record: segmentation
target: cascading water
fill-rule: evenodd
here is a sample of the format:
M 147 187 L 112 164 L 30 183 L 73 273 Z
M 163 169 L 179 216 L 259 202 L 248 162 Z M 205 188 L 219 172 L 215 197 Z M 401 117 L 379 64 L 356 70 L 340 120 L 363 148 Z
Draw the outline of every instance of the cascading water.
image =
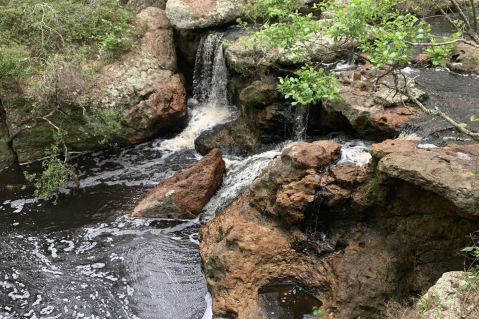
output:
M 293 140 L 297 141 L 301 141 L 305 139 L 306 135 L 307 128 L 309 115 L 309 111 L 310 105 L 306 105 L 298 104 L 295 107 L 294 111 L 293 126 L 293 132 L 292 136 Z
M 228 72 L 224 56 L 222 42 L 222 34 L 216 33 L 210 33 L 202 37 L 197 54 L 194 73 L 194 97 L 188 101 L 190 121 L 188 127 L 174 139 L 162 142 L 162 148 L 193 148 L 195 138 L 203 131 L 210 129 L 219 124 L 225 123 L 234 119 L 236 115 L 236 108 L 229 102 L 227 89 L 228 79 Z

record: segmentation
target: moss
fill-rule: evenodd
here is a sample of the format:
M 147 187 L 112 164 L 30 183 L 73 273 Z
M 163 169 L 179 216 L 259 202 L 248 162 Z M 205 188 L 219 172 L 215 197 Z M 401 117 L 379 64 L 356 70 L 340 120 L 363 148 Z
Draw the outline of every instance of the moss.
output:
M 220 276 L 222 272 L 215 259 L 213 258 L 209 258 L 209 259 L 206 263 L 204 269 L 206 279 L 207 278 L 213 279 L 216 283 L 217 282 L 220 280 L 219 276 Z

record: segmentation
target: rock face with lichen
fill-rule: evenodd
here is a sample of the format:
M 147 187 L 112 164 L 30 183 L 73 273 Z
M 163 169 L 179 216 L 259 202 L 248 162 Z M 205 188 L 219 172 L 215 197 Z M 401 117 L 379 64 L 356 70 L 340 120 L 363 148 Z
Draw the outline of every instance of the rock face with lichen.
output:
M 479 314 L 479 295 L 469 287 L 460 291 L 459 287 L 467 284 L 465 280 L 464 280 L 466 273 L 462 271 L 453 271 L 444 274 L 426 293 L 422 298 L 426 299 L 431 306 L 430 309 L 426 309 L 422 314 L 425 319 L 432 319 L 441 318 L 445 319 L 468 318 L 476 318 Z
M 386 300 L 411 296 L 432 285 L 445 272 L 462 267 L 462 257 L 453 254 L 468 244 L 466 235 L 479 228 L 479 223 L 472 200 L 479 189 L 470 173 L 476 163 L 472 159 L 479 154 L 479 146 L 453 146 L 431 150 L 418 148 L 415 143 L 404 141 L 387 141 L 373 146 L 371 163 L 359 167 L 352 163 L 344 163 L 327 168 L 339 155 L 339 145 L 331 142 L 302 143 L 283 151 L 281 158 L 273 160 L 253 183 L 248 191 L 200 230 L 200 252 L 207 282 L 213 298 L 213 313 L 220 317 L 248 318 L 249 314 L 264 312 L 258 301 L 258 290 L 265 285 L 279 283 L 295 283 L 312 292 L 323 304 L 327 318 L 342 318 L 371 317 L 383 308 Z M 407 166 L 402 166 L 404 156 L 409 157 Z M 457 198 L 447 197 L 453 193 L 463 193 Z
M 166 5 L 166 13 L 172 24 L 175 28 L 182 29 L 195 29 L 216 26 L 235 21 L 241 15 L 241 11 L 233 0 L 206 0 L 202 1 L 190 0 L 169 0 Z
M 197 217 L 206 203 L 210 200 L 216 190 L 222 183 L 225 170 L 225 164 L 219 150 L 215 149 L 199 161 L 193 164 L 183 171 L 179 171 L 171 178 L 162 180 L 157 186 L 144 197 L 131 214 L 131 217 L 174 218 L 179 219 L 189 219 Z
M 94 79 L 78 75 L 78 81 L 84 85 L 75 92 L 75 87 L 70 88 L 80 101 L 80 96 L 87 96 L 92 103 L 104 109 L 113 109 L 123 113 L 125 119 L 121 131 L 115 142 L 120 145 L 127 145 L 140 142 L 182 126 L 186 116 L 186 94 L 183 77 L 176 73 L 176 52 L 172 27 L 164 11 L 156 7 L 150 7 L 137 14 L 136 23 L 145 30 L 140 49 L 121 56 L 116 62 L 102 67 Z M 71 151 L 84 151 L 100 147 L 99 137 L 93 136 L 86 125 L 82 106 L 76 100 L 60 105 L 62 112 L 58 112 L 50 119 L 55 123 L 62 123 L 62 129 L 66 132 L 65 141 Z M 37 127 L 23 131 L 14 138 L 11 145 L 21 163 L 45 157 L 44 151 L 53 141 L 52 127 L 41 120 Z M 5 118 L 10 136 L 20 131 L 26 121 L 31 115 L 31 106 L 27 101 L 19 99 L 10 103 L 4 102 Z M 11 158 L 7 151 L 7 157 Z

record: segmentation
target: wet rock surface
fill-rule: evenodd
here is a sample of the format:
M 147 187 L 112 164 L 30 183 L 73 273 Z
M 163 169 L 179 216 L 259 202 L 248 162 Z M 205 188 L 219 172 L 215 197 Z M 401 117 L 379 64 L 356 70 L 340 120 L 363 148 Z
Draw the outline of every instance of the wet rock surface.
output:
M 215 316 L 251 318 L 251 314 L 261 314 L 258 292 L 264 286 L 277 283 L 298 283 L 313 293 L 323 304 L 327 318 L 341 318 L 370 317 L 382 309 L 386 299 L 407 297 L 431 286 L 444 272 L 462 268 L 462 257 L 453 254 L 468 244 L 466 235 L 478 228 L 479 223 L 467 200 L 446 198 L 448 192 L 458 191 L 454 183 L 441 178 L 445 173 L 440 157 L 446 158 L 452 170 L 447 176 L 457 175 L 457 180 L 463 181 L 461 190 L 468 198 L 476 193 L 479 186 L 470 185 L 472 175 L 467 174 L 473 161 L 464 161 L 458 152 L 474 156 L 479 148 L 474 145 L 467 148 L 455 147 L 433 151 L 417 148 L 416 144 L 408 141 L 388 141 L 373 147 L 371 163 L 360 167 L 352 163 L 342 163 L 328 170 L 323 167 L 338 157 L 339 145 L 329 142 L 304 143 L 283 151 L 281 158 L 273 160 L 240 198 L 200 230 L 200 253 L 210 291 L 213 297 L 213 308 Z M 426 174 L 420 163 L 413 162 L 397 175 L 388 168 L 400 166 L 403 156 L 414 156 L 429 163 Z M 421 173 L 425 173 L 421 177 L 411 178 Z
M 6 124 L 5 118 L 5 114 L 3 110 L 0 105 L 0 170 L 12 164 L 16 160 L 16 156 L 11 147 L 9 141 L 8 130 Z
M 189 0 L 169 0 L 166 5 L 166 13 L 172 24 L 175 28 L 182 29 L 194 29 L 203 28 L 220 25 L 235 21 L 241 14 L 241 10 L 236 5 L 234 1 L 228 0 L 207 0 L 203 1 Z
M 211 198 L 217 189 L 222 183 L 225 170 L 225 164 L 219 150 L 215 149 L 199 161 L 191 165 L 183 171 L 179 171 L 171 178 L 162 180 L 154 189 L 147 194 L 135 208 L 130 216 L 133 217 L 188 219 L 196 218 L 204 206 Z
M 195 148 L 200 154 L 204 155 L 216 148 L 220 149 L 223 154 L 235 155 L 238 156 L 246 156 L 252 153 L 259 148 L 260 144 L 257 137 L 242 119 L 238 119 L 228 123 L 215 126 L 213 129 L 201 133 L 195 140 Z

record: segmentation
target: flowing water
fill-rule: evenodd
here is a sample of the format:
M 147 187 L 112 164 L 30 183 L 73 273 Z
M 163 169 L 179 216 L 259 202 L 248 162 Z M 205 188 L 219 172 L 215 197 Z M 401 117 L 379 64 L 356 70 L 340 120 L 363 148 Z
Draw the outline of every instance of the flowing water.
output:
M 25 187 L 21 170 L 38 171 L 41 164 L 37 162 L 0 171 L 0 236 L 1 240 L 0 287 L 0 318 L 156 318 L 211 318 L 211 299 L 208 294 L 200 263 L 197 235 L 200 225 L 199 219 L 191 221 L 132 219 L 126 217 L 141 197 L 163 178 L 171 177 L 176 170 L 183 169 L 202 157 L 193 150 L 194 139 L 202 131 L 234 118 L 236 111 L 228 102 L 226 91 L 227 74 L 222 49 L 215 36 L 209 35 L 203 39 L 201 70 L 194 73 L 206 84 L 196 91 L 195 100 L 189 102 L 190 121 L 188 127 L 176 137 L 168 140 L 158 140 L 122 150 L 118 153 L 101 151 L 73 155 L 72 160 L 81 181 L 81 190 L 62 193 L 58 205 L 34 199 L 32 187 Z M 231 162 L 236 167 L 252 163 L 256 165 L 245 180 L 244 185 L 253 178 L 259 164 L 254 159 L 243 163 L 238 158 Z
M 201 223 L 211 219 L 246 189 L 269 161 L 280 155 L 283 147 L 290 146 L 293 142 L 286 142 L 263 153 L 245 158 L 225 156 L 228 170 L 223 185 L 196 220 L 130 219 L 127 215 L 141 198 L 162 179 L 170 177 L 179 169 L 183 169 L 202 157 L 194 151 L 194 139 L 203 131 L 233 119 L 237 113 L 226 92 L 228 77 L 219 34 L 214 33 L 205 36 L 202 40 L 195 71 L 195 96 L 189 102 L 189 124 L 182 133 L 172 139 L 159 139 L 139 145 L 122 149 L 118 152 L 104 150 L 72 155 L 72 161 L 81 181 L 80 190 L 66 190 L 60 196 L 58 205 L 35 199 L 32 187 L 25 185 L 22 171 L 40 171 L 41 162 L 11 167 L 0 172 L 0 319 L 23 318 L 79 318 L 100 319 L 105 318 L 154 319 L 207 319 L 212 317 L 211 301 L 201 269 L 197 236 Z M 343 146 L 341 161 L 352 161 L 361 166 L 369 160 L 368 148 L 372 145 L 362 141 L 335 137 Z M 293 135 L 296 140 L 304 140 L 309 107 L 295 109 L 295 116 L 301 125 L 295 125 Z M 263 291 L 264 303 L 278 292 L 273 290 Z M 284 306 L 299 316 L 303 311 L 286 304 Z M 310 309 L 308 296 L 302 296 L 297 304 L 307 303 Z M 294 288 L 284 286 L 286 292 Z

